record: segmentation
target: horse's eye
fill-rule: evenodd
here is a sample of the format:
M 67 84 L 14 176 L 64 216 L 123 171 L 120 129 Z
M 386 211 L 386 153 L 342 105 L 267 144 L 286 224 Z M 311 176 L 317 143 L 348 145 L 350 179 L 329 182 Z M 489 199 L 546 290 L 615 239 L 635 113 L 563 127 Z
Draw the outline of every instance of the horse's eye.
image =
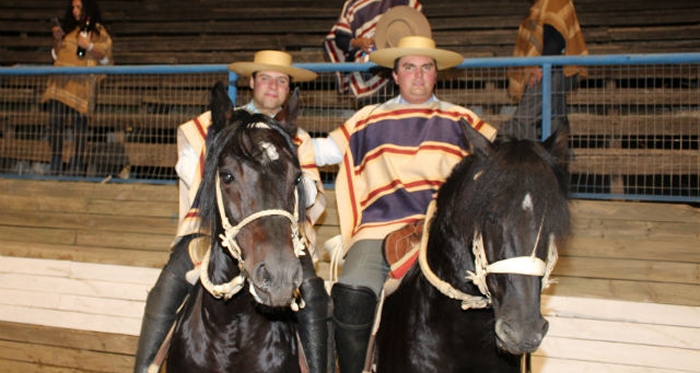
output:
M 220 178 L 223 183 L 228 184 L 232 183 L 234 180 L 234 178 L 232 174 L 228 173 L 220 173 Z
M 301 183 L 302 179 L 302 175 L 300 172 L 296 177 L 294 181 L 294 184 L 297 185 L 300 183 Z

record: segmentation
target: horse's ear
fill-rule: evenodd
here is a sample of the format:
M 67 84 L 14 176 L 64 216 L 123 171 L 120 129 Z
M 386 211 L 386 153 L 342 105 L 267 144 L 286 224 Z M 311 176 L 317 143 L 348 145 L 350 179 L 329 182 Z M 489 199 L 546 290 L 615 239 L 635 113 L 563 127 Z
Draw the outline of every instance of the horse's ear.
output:
M 568 170 L 569 152 L 569 141 L 570 127 L 568 119 L 563 119 L 556 132 L 544 141 L 543 145 L 556 160 L 558 164 Z
M 219 81 L 214 86 L 211 91 L 210 108 L 212 115 L 212 125 L 215 130 L 221 130 L 230 120 L 233 113 L 233 104 L 228 96 L 226 86 L 223 82 Z
M 460 123 L 463 129 L 470 154 L 477 154 L 483 157 L 489 157 L 492 151 L 492 145 L 490 141 L 484 136 L 470 125 L 464 118 L 460 118 Z
M 295 136 L 297 131 L 296 121 L 299 114 L 299 104 L 300 90 L 297 86 L 290 96 L 284 108 L 280 112 L 275 115 L 275 120 L 277 120 L 280 124 L 291 136 Z

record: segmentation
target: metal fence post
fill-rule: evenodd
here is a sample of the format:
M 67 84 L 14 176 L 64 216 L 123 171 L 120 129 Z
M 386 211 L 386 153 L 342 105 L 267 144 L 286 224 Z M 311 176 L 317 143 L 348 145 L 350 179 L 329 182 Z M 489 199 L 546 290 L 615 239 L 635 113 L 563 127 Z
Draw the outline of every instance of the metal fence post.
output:
M 543 140 L 547 138 L 551 135 L 551 122 L 552 100 L 552 63 L 544 63 L 542 67 L 542 131 L 541 135 Z
M 230 98 L 235 108 L 236 105 L 237 95 L 237 85 L 236 87 L 238 77 L 236 73 L 232 72 L 229 72 L 228 91 L 229 98 Z

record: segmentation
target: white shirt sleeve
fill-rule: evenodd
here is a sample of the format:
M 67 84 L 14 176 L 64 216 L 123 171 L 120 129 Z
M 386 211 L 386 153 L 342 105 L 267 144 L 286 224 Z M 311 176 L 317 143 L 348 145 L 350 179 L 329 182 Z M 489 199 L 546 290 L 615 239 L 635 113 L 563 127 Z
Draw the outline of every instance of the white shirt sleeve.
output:
M 325 137 L 327 138 L 313 138 L 311 139 L 315 155 L 315 162 L 318 167 L 334 164 L 342 163 L 343 155 L 335 142 L 331 138 Z
M 193 176 L 196 171 L 199 160 L 199 156 L 191 145 L 184 139 L 184 135 L 178 130 L 178 159 L 175 168 L 176 172 L 179 177 L 186 185 L 188 189 L 192 182 Z
M 302 180 L 305 191 L 306 200 L 304 203 L 305 208 L 309 208 L 315 203 L 317 194 L 318 192 L 316 184 L 314 180 L 307 178 L 309 177 L 302 176 Z

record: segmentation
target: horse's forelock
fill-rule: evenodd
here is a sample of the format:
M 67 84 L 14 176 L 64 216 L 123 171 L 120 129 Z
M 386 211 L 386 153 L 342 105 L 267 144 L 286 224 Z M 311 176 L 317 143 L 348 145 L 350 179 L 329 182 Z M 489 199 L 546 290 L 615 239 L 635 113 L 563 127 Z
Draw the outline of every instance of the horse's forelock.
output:
M 219 156 L 219 165 L 226 156 L 230 156 L 242 159 L 246 162 L 259 166 L 264 166 L 275 160 L 274 152 L 278 149 L 288 152 L 294 160 L 293 161 L 298 167 L 298 160 L 296 154 L 296 147 L 290 135 L 274 119 L 262 114 L 255 114 L 239 117 L 240 122 L 233 125 L 233 129 L 230 134 L 220 145 L 223 151 Z M 280 142 L 278 137 L 271 134 L 277 134 L 282 139 Z M 276 149 L 270 149 L 269 145 L 273 145 Z

